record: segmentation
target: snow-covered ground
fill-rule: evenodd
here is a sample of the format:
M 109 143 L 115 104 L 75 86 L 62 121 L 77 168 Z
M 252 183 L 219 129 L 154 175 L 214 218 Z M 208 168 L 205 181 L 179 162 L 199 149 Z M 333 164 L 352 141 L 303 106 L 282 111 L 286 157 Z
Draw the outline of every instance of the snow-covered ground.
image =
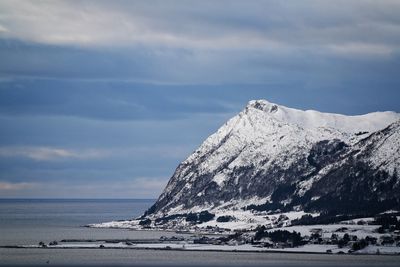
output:
M 268 227 L 273 228 L 290 225 L 292 220 L 298 219 L 307 214 L 314 216 L 318 216 L 318 213 L 306 213 L 303 211 L 296 211 L 269 215 L 265 212 L 256 212 L 248 210 L 236 209 L 238 210 L 221 209 L 216 210 L 212 210 L 216 215 L 212 220 L 200 224 L 192 225 L 183 221 L 179 221 L 180 225 L 186 226 L 187 230 L 204 229 L 208 227 L 217 227 L 223 229 L 237 230 L 244 229 L 254 229 L 260 225 L 264 225 Z M 140 220 L 130 220 L 128 221 L 113 221 L 104 223 L 87 225 L 90 227 L 99 228 L 119 228 L 134 229 L 139 230 L 143 228 L 139 224 Z M 218 222 L 217 219 L 221 216 L 230 216 L 234 218 L 234 220 L 227 222 Z M 160 228 L 156 226 L 151 229 L 156 230 Z
M 250 236 L 254 235 L 256 227 L 262 225 L 266 226 L 268 231 L 285 230 L 290 232 L 294 231 L 300 233 L 302 237 L 310 237 L 314 233 L 318 233 L 322 239 L 329 240 L 333 234 L 340 238 L 347 234 L 352 237 L 356 236 L 358 240 L 364 239 L 368 236 L 378 240 L 390 236 L 390 234 L 377 232 L 379 225 L 372 225 L 366 224 L 373 221 L 373 218 L 362 218 L 344 221 L 336 224 L 316 225 L 301 225 L 291 226 L 292 220 L 300 218 L 307 213 L 302 211 L 282 213 L 269 215 L 264 212 L 253 212 L 242 210 L 219 210 L 218 215 L 212 220 L 198 225 L 188 226 L 185 230 L 194 233 L 206 233 L 208 229 L 231 229 L 231 231 L 225 231 L 224 234 L 229 234 L 236 230 L 246 230 Z M 268 248 L 250 244 L 244 244 L 232 245 L 224 244 L 220 245 L 208 244 L 193 244 L 193 241 L 186 241 L 166 243 L 136 244 L 127 245 L 124 243 L 118 243 L 114 244 L 104 243 L 104 247 L 129 248 L 179 249 L 194 250 L 214 250 L 265 251 L 288 252 L 321 253 L 337 253 L 341 252 L 346 253 L 350 250 L 351 244 L 345 247 L 341 248 L 328 242 L 321 244 L 312 244 L 312 242 L 303 246 L 292 248 Z M 386 246 L 370 245 L 365 248 L 352 253 L 375 254 L 400 254 L 400 246 L 395 245 L 399 242 L 395 242 L 392 246 Z M 105 223 L 91 226 L 92 227 L 142 229 L 137 219 L 133 221 L 121 221 Z M 228 222 L 216 222 L 217 216 L 233 216 L 236 220 Z M 68 246 L 81 246 L 98 247 L 100 243 L 80 244 L 65 244 Z M 152 228 L 146 230 L 158 230 Z M 63 248 L 64 244 L 59 245 Z M 310 214 L 316 216 L 319 214 Z
M 113 228 L 128 229 L 132 229 L 139 230 L 142 228 L 139 224 L 140 221 L 138 220 L 128 220 L 124 221 L 113 221 L 102 223 L 95 224 L 91 224 L 87 225 L 88 227 L 99 228 Z
M 379 238 L 385 234 L 380 234 L 375 231 L 380 226 L 374 225 L 369 225 L 345 224 L 339 223 L 341 224 L 314 225 L 306 225 L 292 226 L 272 229 L 268 231 L 282 230 L 286 230 L 290 232 L 294 231 L 299 232 L 303 236 L 309 236 L 315 231 L 320 229 L 321 231 L 320 233 L 322 238 L 326 238 L 330 237 L 333 233 L 341 237 L 345 234 L 354 235 L 359 238 L 364 238 L 367 236 Z
M 198 227 L 205 227 L 209 226 L 222 228 L 234 230 L 243 229 L 254 229 L 260 225 L 264 225 L 272 228 L 278 225 L 285 226 L 290 225 L 292 220 L 300 218 L 304 215 L 309 214 L 302 211 L 281 213 L 269 215 L 265 212 L 256 212 L 241 210 L 229 210 L 218 212 L 218 217 L 217 216 L 212 220 L 198 225 Z M 218 222 L 217 219 L 219 216 L 231 216 L 237 219 L 229 222 Z M 309 215 L 316 216 L 320 214 L 311 214 Z

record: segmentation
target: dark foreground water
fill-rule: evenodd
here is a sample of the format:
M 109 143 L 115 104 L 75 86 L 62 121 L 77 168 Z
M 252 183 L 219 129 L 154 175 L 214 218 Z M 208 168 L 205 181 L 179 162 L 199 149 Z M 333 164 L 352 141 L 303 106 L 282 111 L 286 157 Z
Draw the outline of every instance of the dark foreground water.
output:
M 390 256 L 322 255 L 273 253 L 198 252 L 186 251 L 135 250 L 109 249 L 20 249 L 0 248 L 0 265 L 30 265 L 49 266 L 72 265 L 86 265 L 97 266 L 102 265 L 113 266 L 117 265 L 140 266 L 400 266 L 400 257 Z M 165 235 L 177 235 L 171 232 L 143 231 L 136 231 L 113 229 L 96 229 L 81 227 L 87 224 L 122 219 L 127 219 L 141 215 L 155 200 L 0 200 L 0 245 L 16 245 L 37 244 L 42 241 L 47 243 L 54 240 L 69 239 L 92 239 L 155 238 Z

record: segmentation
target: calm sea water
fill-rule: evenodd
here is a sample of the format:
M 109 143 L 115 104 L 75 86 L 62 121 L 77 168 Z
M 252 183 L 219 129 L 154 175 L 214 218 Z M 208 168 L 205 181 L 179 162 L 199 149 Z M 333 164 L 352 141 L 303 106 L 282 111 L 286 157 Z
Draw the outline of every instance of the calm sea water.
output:
M 216 252 L 168 251 L 140 250 L 103 249 L 20 249 L 0 248 L 0 265 L 33 265 L 38 266 L 73 265 L 97 265 L 161 266 L 301 266 L 400 266 L 400 257 L 390 256 L 353 256 L 331 255 L 291 254 Z M 135 231 L 115 229 L 97 229 L 82 227 L 87 224 L 123 219 L 128 219 L 140 215 L 153 204 L 154 200 L 0 200 L 0 245 L 11 245 L 36 244 L 41 241 L 48 242 L 55 240 L 68 239 L 157 238 L 163 235 L 177 235 L 172 232 L 148 231 Z
M 97 200 L 89 200 L 75 199 L 71 200 L 59 199 L 37 199 L 33 200 L 21 199 L 14 200 L 2 199 L 0 203 L 0 245 L 36 244 L 41 241 L 48 242 L 54 240 L 80 238 L 83 239 L 132 237 L 132 231 L 125 230 L 103 229 L 94 229 L 82 227 L 84 225 L 115 220 L 126 219 L 132 218 L 142 214 L 148 208 L 153 204 L 155 200 L 111 200 L 107 199 Z

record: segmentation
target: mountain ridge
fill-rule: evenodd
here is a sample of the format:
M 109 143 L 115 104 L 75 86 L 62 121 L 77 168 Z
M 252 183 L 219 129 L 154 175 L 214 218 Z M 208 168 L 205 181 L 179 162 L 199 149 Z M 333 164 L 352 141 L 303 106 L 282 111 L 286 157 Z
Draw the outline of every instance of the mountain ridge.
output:
M 237 210 L 247 211 L 244 221 L 256 221 L 260 218 L 252 216 L 258 211 L 269 212 L 292 212 L 316 214 L 327 213 L 332 214 L 349 213 L 353 214 L 365 211 L 365 206 L 371 206 L 371 211 L 376 212 L 396 207 L 399 203 L 400 191 L 397 169 L 400 168 L 399 150 L 400 144 L 400 114 L 393 112 L 376 112 L 363 115 L 350 116 L 314 111 L 305 111 L 289 108 L 262 100 L 253 100 L 238 114 L 229 120 L 203 142 L 187 159 L 180 163 L 164 190 L 154 205 L 141 217 L 156 221 L 162 218 L 177 218 L 181 215 L 203 212 L 209 212 L 214 214 L 239 217 Z M 336 202 L 339 208 L 333 209 L 331 204 Z M 187 223 L 179 219 L 174 224 Z M 365 195 L 358 198 L 357 194 Z

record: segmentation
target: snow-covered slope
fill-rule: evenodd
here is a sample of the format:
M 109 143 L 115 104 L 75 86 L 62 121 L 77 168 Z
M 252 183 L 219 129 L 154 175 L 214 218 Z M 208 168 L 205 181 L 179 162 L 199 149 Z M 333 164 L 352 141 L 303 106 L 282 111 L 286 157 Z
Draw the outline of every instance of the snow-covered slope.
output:
M 393 123 L 392 127 L 398 129 L 400 114 L 392 112 L 378 112 L 357 116 L 349 116 L 293 109 L 271 103 L 265 100 L 249 101 L 245 109 L 222 126 L 217 132 L 212 135 L 191 155 L 179 165 L 167 186 L 153 207 L 147 211 L 147 216 L 155 217 L 206 210 L 241 208 L 250 205 L 273 203 L 275 208 L 286 206 L 291 209 L 305 209 L 311 200 L 311 192 L 316 192 L 315 200 L 321 197 L 321 191 L 326 193 L 330 190 L 323 186 L 325 176 L 345 163 L 350 164 L 348 158 L 354 156 L 357 151 L 362 154 L 362 162 L 371 168 L 387 172 L 392 175 L 399 166 L 399 141 L 398 132 L 388 136 L 379 131 Z
M 265 100 L 253 100 L 248 103 L 245 110 L 254 110 L 254 109 L 263 111 L 265 115 L 273 118 L 284 123 L 297 125 L 305 129 L 313 129 L 321 127 L 335 129 L 347 133 L 356 133 L 357 130 L 368 131 L 376 131 L 385 127 L 391 123 L 399 119 L 400 117 L 398 113 L 388 111 L 384 112 L 376 112 L 363 115 L 349 116 L 338 114 L 324 113 L 313 110 L 306 110 L 306 111 L 290 108 L 272 103 Z
M 377 168 L 386 170 L 392 176 L 396 170 L 396 168 L 400 168 L 400 122 L 399 120 L 394 123 L 390 125 L 386 128 L 373 134 L 359 143 L 356 148 L 361 150 L 358 155 L 364 154 L 365 161 L 373 166 Z

